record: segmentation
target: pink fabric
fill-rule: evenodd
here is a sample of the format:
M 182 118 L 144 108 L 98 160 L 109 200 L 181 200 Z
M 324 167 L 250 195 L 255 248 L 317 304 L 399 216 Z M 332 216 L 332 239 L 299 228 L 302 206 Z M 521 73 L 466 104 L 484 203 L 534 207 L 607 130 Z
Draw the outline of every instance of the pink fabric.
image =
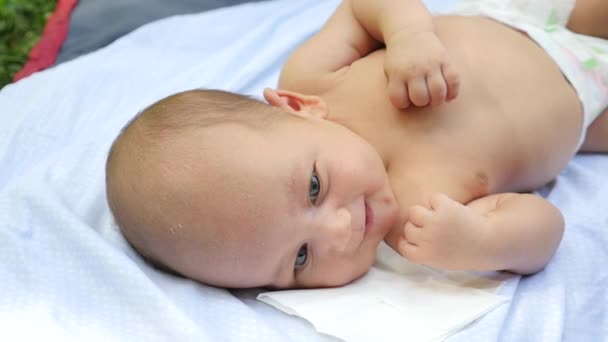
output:
M 70 14 L 79 0 L 58 0 L 57 5 L 55 10 L 48 20 L 43 32 L 42 36 L 30 52 L 28 61 L 19 72 L 15 74 L 13 81 L 17 81 L 30 75 L 35 72 L 45 69 L 53 65 L 56 59 L 60 49 L 67 36 L 69 26 Z

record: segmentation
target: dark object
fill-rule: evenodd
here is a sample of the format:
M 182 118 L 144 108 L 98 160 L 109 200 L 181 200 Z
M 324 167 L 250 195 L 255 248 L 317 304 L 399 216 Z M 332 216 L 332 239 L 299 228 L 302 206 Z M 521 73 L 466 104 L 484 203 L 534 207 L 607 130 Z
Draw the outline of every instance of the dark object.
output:
M 105 46 L 117 39 L 146 23 L 162 18 L 178 14 L 195 13 L 232 5 L 248 2 L 258 2 L 262 0 L 80 0 L 72 14 L 68 36 L 56 60 L 56 65 Z

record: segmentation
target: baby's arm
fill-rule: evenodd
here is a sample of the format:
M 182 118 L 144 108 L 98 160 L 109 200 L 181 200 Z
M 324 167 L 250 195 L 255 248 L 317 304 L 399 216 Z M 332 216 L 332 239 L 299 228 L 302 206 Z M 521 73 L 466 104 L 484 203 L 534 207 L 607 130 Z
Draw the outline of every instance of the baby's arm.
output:
M 432 17 L 419 0 L 344 0 L 319 33 L 299 47 L 288 60 L 282 72 L 279 87 L 311 94 L 322 92 L 331 85 L 350 64 L 386 44 L 385 71 L 389 80 L 389 95 L 392 102 L 399 108 L 406 108 L 412 100 L 415 105 L 438 104 L 456 97 L 458 89 L 458 76 L 450 66 L 443 46 L 434 33 Z
M 317 94 L 325 91 L 340 75 L 350 64 L 381 47 L 381 43 L 370 35 L 356 18 L 350 0 L 345 0 L 339 6 L 336 11 L 328 20 L 322 29 L 310 39 L 297 48 L 287 61 L 282 70 L 278 87 L 308 94 Z
M 446 50 L 443 44 L 435 34 L 434 29 L 433 18 L 420 0 L 352 0 L 353 10 L 358 19 L 370 34 L 376 39 L 385 43 L 386 47 L 384 70 L 389 82 L 388 89 L 390 100 L 398 108 L 405 108 L 412 104 L 417 106 L 438 105 L 451 100 L 457 96 L 459 87 L 459 76 L 450 63 Z
M 445 269 L 486 271 L 493 270 L 506 270 L 523 274 L 530 274 L 541 270 L 548 262 L 555 252 L 561 240 L 564 228 L 563 218 L 559 210 L 543 198 L 532 194 L 507 193 L 487 196 L 473 201 L 465 206 L 441 194 L 434 195 L 430 198 L 428 207 L 416 206 L 410 208 L 408 220 L 404 228 L 405 238 L 400 241 L 397 250 L 411 261 Z

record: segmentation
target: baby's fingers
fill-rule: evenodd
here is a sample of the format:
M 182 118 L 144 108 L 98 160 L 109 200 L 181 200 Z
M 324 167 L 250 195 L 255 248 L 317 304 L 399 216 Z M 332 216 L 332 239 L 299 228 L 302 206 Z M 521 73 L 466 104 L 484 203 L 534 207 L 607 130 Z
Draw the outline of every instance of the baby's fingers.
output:
M 411 222 L 407 222 L 404 227 L 404 232 L 405 240 L 410 244 L 414 245 L 418 245 L 421 239 L 422 229 L 423 228 L 418 227 L 412 223 Z
M 441 210 L 447 208 L 455 207 L 459 207 L 462 205 L 446 195 L 442 193 L 434 193 L 429 196 L 429 203 L 432 210 L 436 211 Z
M 430 210 L 424 207 L 419 205 L 415 205 L 408 209 L 408 223 L 411 223 L 419 227 L 423 227 L 427 221 L 428 221 L 432 214 Z
M 415 263 L 418 262 L 420 252 L 419 251 L 419 247 L 410 243 L 404 239 L 399 242 L 398 248 L 398 252 L 403 256 L 410 261 Z
M 391 102 L 396 108 L 403 109 L 407 108 L 410 104 L 408 93 L 407 85 L 403 82 L 398 79 L 393 78 L 389 78 L 389 82 L 388 89 L 389 97 Z
M 442 66 L 442 71 L 443 77 L 447 86 L 447 90 L 446 101 L 450 101 L 454 99 L 458 96 L 459 92 L 460 82 L 460 77 L 457 71 L 449 63 Z
M 418 76 L 408 81 L 407 87 L 408 87 L 410 102 L 419 107 L 425 106 L 429 104 L 430 99 L 429 92 L 427 86 L 426 78 L 423 74 L 422 76 Z
M 446 101 L 447 89 L 447 85 L 441 70 L 442 69 L 438 68 L 427 76 L 427 83 L 430 96 L 430 104 L 433 106 L 441 105 Z

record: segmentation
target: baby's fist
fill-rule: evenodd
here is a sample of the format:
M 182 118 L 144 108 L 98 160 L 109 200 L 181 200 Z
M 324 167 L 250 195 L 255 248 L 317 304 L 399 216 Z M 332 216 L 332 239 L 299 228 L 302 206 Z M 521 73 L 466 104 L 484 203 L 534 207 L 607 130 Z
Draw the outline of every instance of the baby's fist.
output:
M 459 89 L 460 77 L 452 65 L 443 44 L 433 32 L 405 33 L 395 34 L 387 44 L 384 67 L 388 80 L 388 93 L 392 104 L 396 107 L 402 109 L 406 108 L 412 104 L 420 107 L 428 105 L 439 105 L 457 97 Z
M 473 210 L 451 199 L 443 194 L 435 194 L 429 197 L 428 207 L 417 205 L 410 208 L 408 220 L 403 229 L 404 237 L 399 243 L 398 251 L 410 261 L 444 269 L 457 270 L 467 269 L 478 255 L 478 246 L 484 230 L 484 218 Z

